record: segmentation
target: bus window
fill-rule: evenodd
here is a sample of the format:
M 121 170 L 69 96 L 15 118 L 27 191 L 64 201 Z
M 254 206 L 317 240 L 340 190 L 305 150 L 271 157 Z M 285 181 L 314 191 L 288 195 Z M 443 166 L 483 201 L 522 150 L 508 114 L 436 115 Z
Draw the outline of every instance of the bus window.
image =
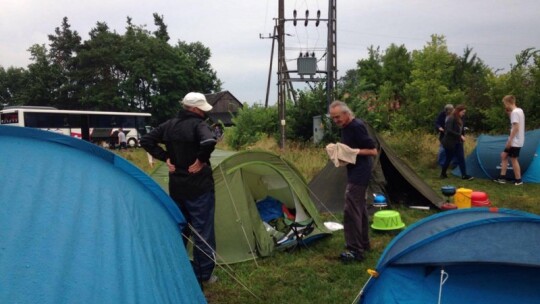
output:
M 67 120 L 68 118 L 68 126 L 71 128 L 81 128 L 81 115 L 68 115 Z
M 111 122 L 111 116 L 109 115 L 89 115 L 89 124 L 91 127 L 98 128 L 110 128 L 112 127 Z
M 0 116 L 0 124 L 17 124 L 19 123 L 18 116 L 18 112 L 13 112 L 15 113 L 1 113 Z
M 69 127 L 68 122 L 69 121 L 66 114 L 50 113 L 38 113 L 26 112 L 24 115 L 26 127 L 43 128 L 52 129 L 57 129 Z

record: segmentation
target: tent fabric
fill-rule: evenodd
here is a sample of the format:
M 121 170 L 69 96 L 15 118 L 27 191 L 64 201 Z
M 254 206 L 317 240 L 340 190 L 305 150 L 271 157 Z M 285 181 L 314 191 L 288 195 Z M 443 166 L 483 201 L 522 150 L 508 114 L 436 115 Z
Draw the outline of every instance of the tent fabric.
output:
M 540 141 L 534 154 L 533 155 L 532 160 L 527 170 L 523 175 L 522 178 L 525 182 L 530 183 L 540 183 Z
M 308 236 L 315 240 L 318 236 L 328 235 L 331 233 L 323 224 L 318 211 L 310 197 L 309 189 L 305 180 L 296 168 L 290 163 L 276 154 L 263 151 L 248 151 L 236 152 L 225 157 L 224 151 L 216 150 L 212 155 L 211 161 L 215 183 L 216 203 L 215 222 L 217 261 L 221 264 L 228 264 L 252 260 L 261 257 L 271 256 L 276 249 L 275 241 L 267 230 L 261 218 L 256 202 L 269 196 L 279 201 L 289 209 L 295 210 L 295 222 L 301 222 L 311 217 L 314 221 L 314 231 Z M 162 166 L 157 170 L 162 171 L 167 169 Z M 219 156 L 214 159 L 214 153 Z M 164 175 L 160 173 L 151 176 Z
M 410 226 L 393 239 L 383 253 L 377 265 L 378 277 L 373 279 L 366 285 L 360 303 L 378 304 L 387 303 L 437 303 L 442 270 L 449 276 L 441 290 L 442 303 L 540 303 L 540 293 L 536 292 L 539 283 L 540 257 L 537 253 L 540 249 L 540 216 L 514 210 L 491 208 L 473 208 L 445 212 L 430 216 Z
M 97 146 L 75 138 L 30 128 L 0 126 L 0 238 L 0 303 L 207 303 L 194 275 L 180 235 L 180 229 L 185 223 L 184 217 L 169 197 L 151 178 L 122 158 Z
M 501 164 L 500 155 L 504 148 L 509 135 L 480 135 L 477 140 L 476 147 L 466 159 L 467 173 L 477 178 L 492 179 L 497 178 L 500 173 Z M 523 181 L 527 183 L 540 183 L 540 160 L 539 156 L 540 148 L 540 129 L 525 132 L 525 143 L 520 152 L 519 160 Z M 514 178 L 514 174 L 510 161 L 507 173 L 507 178 Z M 458 167 L 451 172 L 455 175 L 462 176 Z
M 375 140 L 377 145 L 378 153 L 374 160 L 372 175 L 368 188 L 368 202 L 371 203 L 375 194 L 384 194 L 390 204 L 401 203 L 408 205 L 421 206 L 427 206 L 436 208 L 440 208 L 445 200 L 420 178 L 411 167 L 401 160 L 382 138 L 376 132 L 372 127 L 366 124 L 370 134 Z M 309 188 L 313 194 L 312 198 L 320 211 L 339 212 L 343 211 L 344 200 L 344 196 L 347 180 L 346 169 L 342 167 L 336 168 L 330 160 L 325 167 L 310 181 Z

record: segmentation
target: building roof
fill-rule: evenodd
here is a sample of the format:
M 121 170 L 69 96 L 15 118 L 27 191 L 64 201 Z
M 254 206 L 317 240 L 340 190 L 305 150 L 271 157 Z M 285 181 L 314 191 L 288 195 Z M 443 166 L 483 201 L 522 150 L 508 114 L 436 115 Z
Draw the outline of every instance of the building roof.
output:
M 243 107 L 243 104 L 231 93 L 227 90 L 219 92 L 216 93 L 206 94 L 205 95 L 207 102 L 213 106 L 217 103 L 225 96 L 230 95 L 234 101 L 238 103 L 240 107 Z

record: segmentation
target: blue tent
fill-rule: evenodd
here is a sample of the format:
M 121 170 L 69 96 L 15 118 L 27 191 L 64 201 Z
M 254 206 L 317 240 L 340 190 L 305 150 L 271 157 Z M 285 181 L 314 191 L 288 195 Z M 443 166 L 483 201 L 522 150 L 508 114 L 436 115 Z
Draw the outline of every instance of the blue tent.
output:
M 509 135 L 500 135 L 496 136 L 484 135 L 479 135 L 476 146 L 466 160 L 467 173 L 478 178 L 493 179 L 498 177 L 500 172 L 500 155 L 503 150 Z M 525 132 L 525 145 L 521 148 L 519 159 L 522 176 L 523 181 L 527 183 L 540 183 L 540 129 Z M 509 161 L 507 177 L 512 178 L 514 177 L 513 169 Z M 462 176 L 458 167 L 451 172 L 455 175 Z
M 360 303 L 373 304 L 406 303 L 410 304 L 441 303 L 447 304 L 460 303 L 540 303 L 540 274 L 540 216 L 512 210 L 491 208 L 473 208 L 445 212 L 430 216 L 412 225 L 394 238 L 384 251 L 377 265 L 378 278 L 373 277 L 364 288 Z
M 45 131 L 28 128 L 0 126 L 0 303 L 207 303 L 195 278 L 180 235 L 180 227 L 185 224 L 184 218 L 172 200 L 150 177 L 120 157 L 85 141 Z

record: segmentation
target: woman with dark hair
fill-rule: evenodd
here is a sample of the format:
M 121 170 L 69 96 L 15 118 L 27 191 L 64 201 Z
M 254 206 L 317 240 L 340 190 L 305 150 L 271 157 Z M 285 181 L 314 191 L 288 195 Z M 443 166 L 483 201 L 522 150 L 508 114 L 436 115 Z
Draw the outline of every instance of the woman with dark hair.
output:
M 463 180 L 471 180 L 475 178 L 467 174 L 464 154 L 464 146 L 463 144 L 465 140 L 463 124 L 463 117 L 466 111 L 466 107 L 463 105 L 458 105 L 446 121 L 445 126 L 445 133 L 442 142 L 444 149 L 445 149 L 446 159 L 442 169 L 440 177 L 444 179 L 448 177 L 446 172 L 454 156 L 458 161 L 459 166 Z

